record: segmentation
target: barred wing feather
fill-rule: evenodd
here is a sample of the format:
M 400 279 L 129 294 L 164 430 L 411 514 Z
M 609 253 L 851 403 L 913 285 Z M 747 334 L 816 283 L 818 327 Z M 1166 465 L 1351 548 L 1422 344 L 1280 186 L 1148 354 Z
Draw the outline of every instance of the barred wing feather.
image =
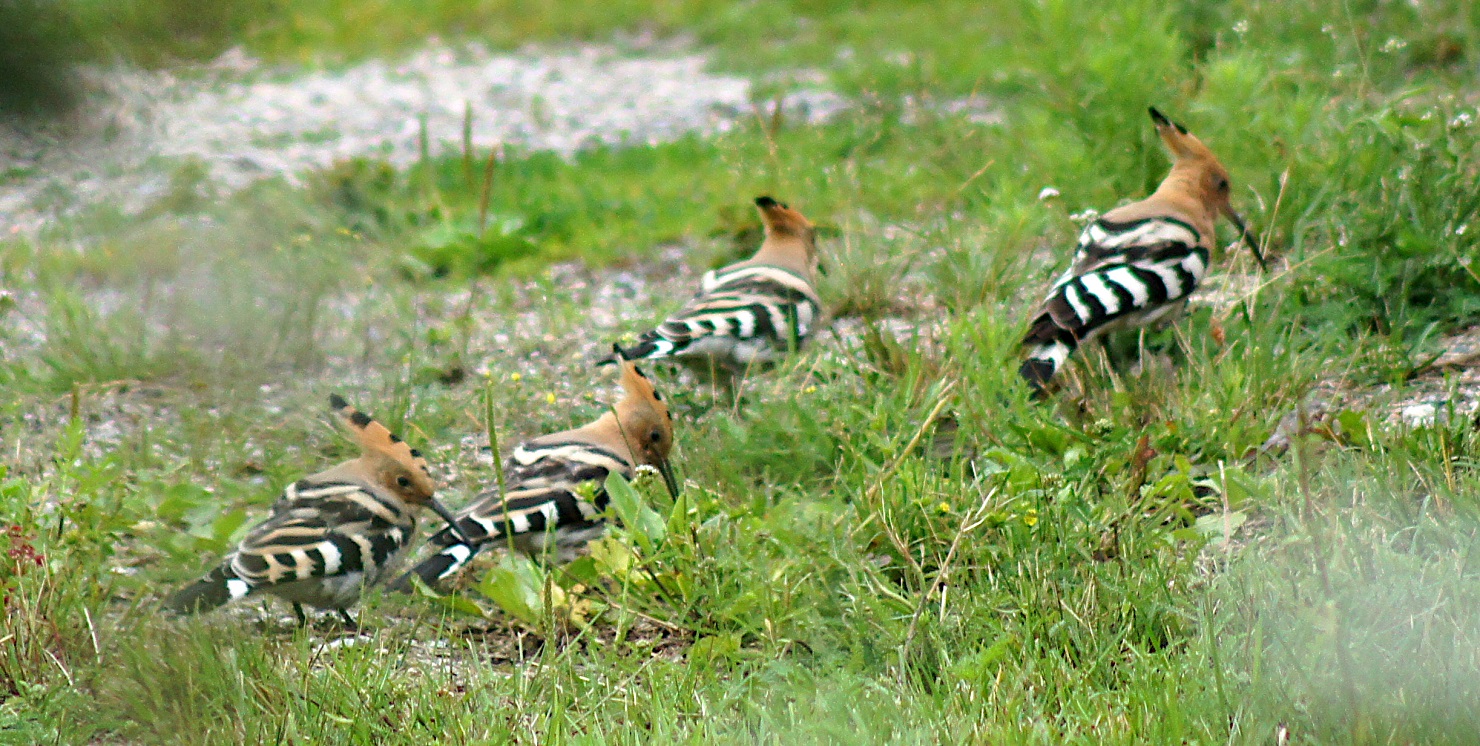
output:
M 1086 227 L 1080 238 L 1073 266 L 1054 283 L 1024 339 L 1029 354 L 1019 373 L 1036 387 L 1046 383 L 1079 345 L 1113 329 L 1153 323 L 1176 309 L 1196 287 L 1206 272 L 1209 256 L 1197 231 L 1183 221 L 1164 217 L 1120 223 L 1099 220 Z
M 601 531 L 603 524 L 601 516 L 609 500 L 601 485 L 612 471 L 630 478 L 634 469 L 626 459 L 607 449 L 589 443 L 557 439 L 537 440 L 519 446 L 506 462 L 507 494 L 501 495 L 496 489 L 484 492 L 458 514 L 458 525 L 471 544 L 458 541 L 447 528 L 432 537 L 431 543 L 443 547 L 434 555 L 423 561 L 391 586 L 398 591 L 408 589 L 413 574 L 429 586 L 457 573 L 487 544 L 508 539 L 541 547 L 547 539 L 562 547 L 578 545 Z M 594 483 L 590 501 L 581 496 L 583 484 Z
M 252 529 L 222 564 L 200 581 L 177 594 L 170 606 L 187 612 L 211 607 L 261 591 L 276 592 L 292 587 L 291 600 L 340 609 L 357 599 L 359 586 L 371 584 L 395 563 L 415 532 L 415 515 L 394 496 L 379 494 L 359 484 L 343 482 L 315 483 L 304 480 L 288 487 L 265 522 Z
M 645 334 L 628 353 L 633 359 L 696 356 L 731 357 L 738 346 L 751 342 L 757 353 L 764 349 L 783 350 L 798 345 L 808 337 L 821 313 L 821 304 L 816 292 L 804 278 L 781 268 L 768 266 L 751 266 L 709 272 L 701 281 L 701 291 L 680 310 L 657 328 Z M 742 368 L 750 359 L 735 359 L 734 364 Z M 717 344 L 703 344 L 708 340 L 715 340 Z

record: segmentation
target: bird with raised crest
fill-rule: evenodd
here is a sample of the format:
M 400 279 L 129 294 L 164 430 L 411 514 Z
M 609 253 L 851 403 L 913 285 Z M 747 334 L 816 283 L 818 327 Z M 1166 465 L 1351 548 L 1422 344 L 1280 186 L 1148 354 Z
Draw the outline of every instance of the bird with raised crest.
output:
M 1079 346 L 1111 331 L 1152 325 L 1179 312 L 1206 273 L 1215 239 L 1215 222 L 1220 215 L 1228 217 L 1263 269 L 1264 259 L 1256 241 L 1231 203 L 1230 175 L 1213 153 L 1184 127 L 1171 121 L 1154 108 L 1148 110 L 1158 135 L 1174 159 L 1171 171 L 1150 197 L 1113 209 L 1094 220 L 1082 230 L 1071 266 L 1054 282 L 1022 342 L 1026 355 L 1019 374 L 1040 394 Z
M 435 484 L 424 457 L 377 421 L 336 395 L 330 397 L 331 406 L 362 448 L 360 457 L 300 480 L 285 489 L 266 520 L 251 529 L 234 550 L 206 576 L 175 594 L 166 605 L 181 614 L 210 610 L 233 600 L 267 592 L 291 602 L 301 625 L 307 621 L 302 605 L 335 610 L 350 628 L 357 626 L 348 613 L 366 588 L 384 580 L 397 570 L 416 534 L 418 508 L 429 507 L 454 527 L 454 516 L 434 498 Z
M 822 307 L 815 286 L 818 263 L 815 226 L 799 212 L 765 195 L 754 200 L 764 224 L 764 241 L 751 259 L 708 272 L 701 279 L 701 290 L 678 311 L 653 330 L 644 333 L 628 352 L 633 359 L 675 359 L 702 373 L 739 376 L 752 369 L 766 367 L 802 345 L 821 321 Z
M 604 514 L 609 498 L 603 487 L 606 477 L 613 472 L 631 480 L 638 468 L 650 466 L 660 474 L 669 493 L 676 498 L 679 488 L 668 459 L 673 445 L 673 420 L 652 382 L 628 358 L 620 347 L 613 346 L 624 396 L 613 408 L 588 425 L 539 437 L 518 445 L 505 463 L 505 492 L 493 488 L 478 495 L 456 515 L 462 538 L 447 529 L 432 537 L 430 543 L 441 548 L 392 585 L 395 590 L 411 590 L 413 575 L 430 587 L 459 572 L 486 545 L 511 542 L 519 550 L 536 557 L 551 549 L 557 562 L 571 561 L 581 547 L 604 532 Z

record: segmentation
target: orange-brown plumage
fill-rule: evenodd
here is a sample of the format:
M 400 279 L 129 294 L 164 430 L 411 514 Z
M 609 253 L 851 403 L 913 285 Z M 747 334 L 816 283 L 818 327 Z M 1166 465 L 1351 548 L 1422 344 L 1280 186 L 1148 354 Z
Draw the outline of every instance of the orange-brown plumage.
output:
M 814 286 L 819 264 L 815 227 L 803 214 L 766 195 L 754 199 L 765 227 L 765 238 L 753 258 L 706 273 L 701 279 L 699 292 L 676 313 L 645 334 L 627 351 L 632 359 L 676 359 L 703 373 L 725 373 L 723 380 L 731 380 L 752 370 L 768 367 L 804 343 L 822 318 L 822 305 Z
M 417 508 L 430 507 L 453 527 L 454 517 L 434 498 L 436 487 L 424 458 L 381 424 L 335 395 L 330 398 L 331 407 L 360 444 L 361 456 L 287 485 L 268 518 L 254 527 L 211 573 L 170 598 L 169 607 L 181 612 L 203 611 L 262 591 L 291 601 L 300 620 L 305 620 L 302 604 L 338 610 L 348 624 L 354 625 L 346 610 L 358 601 L 364 588 L 379 583 L 397 568 L 415 536 Z
M 818 264 L 815 226 L 800 212 L 767 196 L 756 198 L 755 203 L 763 221 L 765 232 L 765 238 L 759 250 L 751 259 L 733 266 L 779 266 L 806 277 L 809 282 L 815 283 Z
M 1109 211 L 1103 218 L 1114 221 L 1125 221 L 1162 213 L 1180 214 L 1198 230 L 1205 242 L 1205 248 L 1212 249 L 1216 220 L 1219 215 L 1227 217 L 1235 226 L 1262 268 L 1265 262 L 1257 244 L 1242 218 L 1231 205 L 1231 179 L 1227 170 L 1209 148 L 1181 125 L 1170 121 L 1153 107 L 1148 109 L 1159 136 L 1173 157 L 1172 169 L 1153 194 L 1144 200 Z
M 670 480 L 668 460 L 673 444 L 673 423 L 666 404 L 662 401 L 653 384 L 618 347 L 614 352 L 620 372 L 620 382 L 625 396 L 615 404 L 612 411 L 605 414 L 586 428 L 596 443 L 626 452 L 632 463 L 650 465 L 669 475 L 664 477 Z
M 588 541 L 600 536 L 605 527 L 604 513 L 609 498 L 604 489 L 605 479 L 615 473 L 631 479 L 638 467 L 646 465 L 657 469 L 672 497 L 680 492 L 669 461 L 673 443 L 673 423 L 668 410 L 650 380 L 628 360 L 620 346 L 613 348 L 624 396 L 611 409 L 584 426 L 541 436 L 517 445 L 505 463 L 506 485 L 482 492 L 459 512 L 457 522 L 465 537 L 458 538 L 445 531 L 433 536 L 430 543 L 442 547 L 391 586 L 396 590 L 410 590 L 413 577 L 432 587 L 461 570 L 487 544 L 506 541 L 529 555 L 554 547 L 558 559 L 570 559 Z
M 363 450 L 360 458 L 346 462 L 323 473 L 324 475 L 353 474 L 384 488 L 412 504 L 425 505 L 435 496 L 436 487 L 425 458 L 382 424 L 367 414 L 356 409 L 335 393 L 330 398 L 331 407 L 351 432 Z
M 1110 210 L 1085 227 L 1070 266 L 1051 287 L 1022 342 L 1027 354 L 1019 373 L 1035 389 L 1042 390 L 1080 344 L 1116 329 L 1154 324 L 1181 309 L 1206 272 L 1215 240 L 1216 219 L 1221 215 L 1232 221 L 1262 267 L 1265 260 L 1239 214 L 1232 208 L 1229 174 L 1215 155 L 1200 140 L 1153 108 L 1148 110 L 1161 139 L 1173 157 L 1173 166 L 1153 194 L 1139 201 Z

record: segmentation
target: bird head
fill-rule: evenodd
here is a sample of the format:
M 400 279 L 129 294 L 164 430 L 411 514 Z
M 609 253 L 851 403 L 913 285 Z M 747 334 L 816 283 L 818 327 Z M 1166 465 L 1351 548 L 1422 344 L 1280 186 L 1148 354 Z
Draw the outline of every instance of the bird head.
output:
M 330 406 L 346 426 L 361 448 L 361 457 L 349 464 L 374 484 L 396 495 L 409 504 L 429 507 L 452 526 L 455 533 L 460 533 L 456 527 L 456 520 L 448 510 L 435 499 L 436 486 L 424 456 L 368 414 L 358 410 L 338 395 L 330 395 Z
M 655 467 L 660 473 L 671 496 L 677 497 L 679 488 L 668 459 L 673 446 L 673 422 L 667 407 L 651 380 L 627 358 L 620 346 L 614 345 L 613 350 L 624 395 L 614 407 L 618 426 L 630 452 L 641 463 Z
M 816 245 L 816 230 L 814 225 L 798 211 L 768 196 L 761 196 L 754 200 L 765 227 L 765 239 L 755 260 L 776 264 L 801 271 L 809 277 L 814 276 L 818 269 L 819 261 Z
M 1174 159 L 1172 170 L 1157 191 L 1165 196 L 1195 203 L 1204 211 L 1210 222 L 1220 215 L 1227 217 L 1236 228 L 1262 268 L 1265 262 L 1256 240 L 1231 203 L 1231 182 L 1229 173 L 1209 148 L 1183 126 L 1170 120 L 1153 107 L 1148 110 L 1158 134 Z

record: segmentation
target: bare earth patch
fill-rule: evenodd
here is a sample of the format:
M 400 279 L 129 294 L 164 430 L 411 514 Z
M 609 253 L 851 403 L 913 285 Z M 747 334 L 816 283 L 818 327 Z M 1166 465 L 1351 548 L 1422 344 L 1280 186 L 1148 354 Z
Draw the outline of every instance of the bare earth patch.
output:
M 52 215 L 108 201 L 134 213 L 167 191 L 176 166 L 196 162 L 207 182 L 229 191 L 273 175 L 289 178 L 349 158 L 366 156 L 405 166 L 420 158 L 423 131 L 432 155 L 461 151 L 465 116 L 471 111 L 471 140 L 480 149 L 503 145 L 568 154 L 598 144 L 655 143 L 694 133 L 722 132 L 755 111 L 750 80 L 707 72 L 704 56 L 661 48 L 641 57 L 596 45 L 497 54 L 473 44 L 462 48 L 431 47 L 395 61 L 374 60 L 340 70 L 310 71 L 268 68 L 234 51 L 208 67 L 178 71 L 94 70 L 89 76 L 95 95 L 74 121 L 35 129 L 0 122 L 0 233 L 35 233 Z M 841 98 L 822 90 L 793 91 L 784 102 L 793 120 L 821 121 L 842 107 Z

